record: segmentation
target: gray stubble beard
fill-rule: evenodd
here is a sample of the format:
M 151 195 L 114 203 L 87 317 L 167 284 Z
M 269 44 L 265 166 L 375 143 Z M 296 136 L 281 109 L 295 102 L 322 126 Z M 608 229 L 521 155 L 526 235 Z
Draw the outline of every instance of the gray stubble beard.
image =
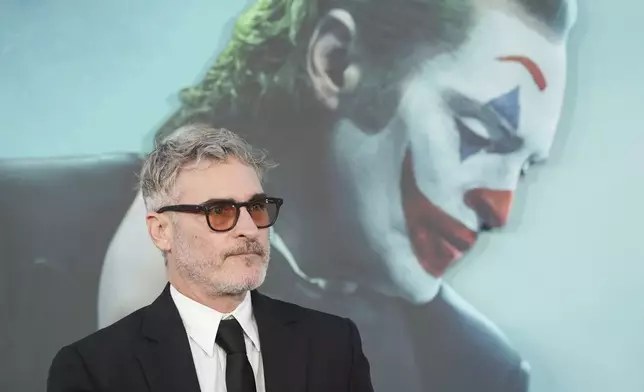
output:
M 192 252 L 184 246 L 180 247 L 183 252 L 180 256 L 175 258 L 175 263 L 177 271 L 183 278 L 203 289 L 205 294 L 212 297 L 229 296 L 236 296 L 255 289 L 259 287 L 264 282 L 266 275 L 270 257 L 270 246 L 264 248 L 256 242 L 252 243 L 247 243 L 223 253 L 217 263 L 213 263 L 214 260 L 195 259 L 190 257 Z M 211 278 L 212 274 L 216 274 L 223 266 L 227 257 L 242 252 L 261 252 L 262 260 L 263 265 L 256 280 L 251 281 L 247 279 L 240 284 L 232 284 L 223 280 L 215 280 Z M 245 260 L 247 266 L 250 266 L 254 262 L 250 260 Z M 182 237 L 178 236 L 179 243 L 185 244 Z M 193 262 L 185 260 L 193 259 Z M 185 254 L 189 256 L 184 258 Z

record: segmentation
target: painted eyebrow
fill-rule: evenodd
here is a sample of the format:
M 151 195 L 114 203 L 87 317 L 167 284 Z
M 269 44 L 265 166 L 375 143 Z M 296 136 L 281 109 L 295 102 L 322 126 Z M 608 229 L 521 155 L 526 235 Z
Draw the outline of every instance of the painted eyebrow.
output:
M 525 56 L 503 56 L 498 58 L 499 61 L 508 62 L 516 62 L 524 66 L 528 70 L 540 91 L 544 91 L 547 87 L 547 82 L 545 77 L 541 69 L 534 61 L 529 58 Z

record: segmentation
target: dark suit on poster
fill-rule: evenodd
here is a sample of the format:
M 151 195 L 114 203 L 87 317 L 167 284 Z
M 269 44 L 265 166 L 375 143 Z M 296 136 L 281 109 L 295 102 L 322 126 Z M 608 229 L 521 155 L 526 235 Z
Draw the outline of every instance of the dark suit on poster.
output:
M 149 392 L 199 392 L 199 384 L 186 332 L 167 285 L 161 295 L 150 305 L 135 312 L 114 324 L 60 350 L 54 359 L 49 374 L 47 392 L 80 391 Z M 265 383 L 267 392 L 335 391 L 372 392 L 369 365 L 362 351 L 360 335 L 352 321 L 272 299 L 253 290 L 251 297 L 261 343 Z
M 528 366 L 495 325 L 471 306 L 449 287 L 444 284 L 435 298 L 427 304 L 413 305 L 405 301 L 380 294 L 371 289 L 358 287 L 348 289 L 340 282 L 327 281 L 324 289 L 296 275 L 279 251 L 274 251 L 263 291 L 276 298 L 284 298 L 300 305 L 351 318 L 357 325 L 361 333 L 364 349 L 370 363 L 373 384 L 376 391 L 389 392 L 528 392 Z

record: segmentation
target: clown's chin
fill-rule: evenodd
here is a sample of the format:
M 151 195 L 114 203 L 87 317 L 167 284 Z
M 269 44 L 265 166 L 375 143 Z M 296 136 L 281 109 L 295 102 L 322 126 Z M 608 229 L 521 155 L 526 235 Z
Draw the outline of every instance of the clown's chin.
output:
M 457 220 L 453 218 L 431 202 L 418 188 L 416 178 L 414 174 L 412 155 L 408 149 L 403 163 L 401 181 L 401 188 L 404 214 L 406 219 L 407 230 L 418 261 L 424 270 L 435 277 L 441 277 L 452 264 L 461 258 L 463 254 L 473 246 L 476 240 L 476 234 Z
M 443 276 L 449 267 L 462 257 L 463 252 L 453 245 L 447 240 L 438 236 L 437 233 L 432 233 L 422 227 L 417 227 L 414 229 L 410 230 L 411 241 L 416 255 L 420 264 L 428 273 L 437 278 Z

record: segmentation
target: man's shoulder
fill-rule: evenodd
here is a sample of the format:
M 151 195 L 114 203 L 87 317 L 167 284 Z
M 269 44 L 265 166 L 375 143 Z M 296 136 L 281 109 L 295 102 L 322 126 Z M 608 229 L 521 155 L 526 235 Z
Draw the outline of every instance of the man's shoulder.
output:
M 270 302 L 272 307 L 279 310 L 280 313 L 289 315 L 289 317 L 311 329 L 316 330 L 322 333 L 332 334 L 340 329 L 346 331 L 346 327 L 355 328 L 355 323 L 348 318 L 308 307 L 284 300 L 275 298 L 265 294 L 260 294 L 265 300 Z
M 69 344 L 68 347 L 74 349 L 84 357 L 109 357 L 113 354 L 128 351 L 133 347 L 133 343 L 140 337 L 141 325 L 143 315 L 149 306 L 147 306 L 133 312 L 112 324 L 97 330 L 82 338 Z
M 142 317 L 148 307 L 136 311 L 116 322 L 64 346 L 60 348 L 52 358 L 48 374 L 48 387 L 52 390 L 71 390 L 72 384 L 75 390 L 123 390 L 121 382 L 129 383 L 133 381 L 129 377 L 132 373 L 132 369 L 137 369 L 137 355 L 140 346 Z

